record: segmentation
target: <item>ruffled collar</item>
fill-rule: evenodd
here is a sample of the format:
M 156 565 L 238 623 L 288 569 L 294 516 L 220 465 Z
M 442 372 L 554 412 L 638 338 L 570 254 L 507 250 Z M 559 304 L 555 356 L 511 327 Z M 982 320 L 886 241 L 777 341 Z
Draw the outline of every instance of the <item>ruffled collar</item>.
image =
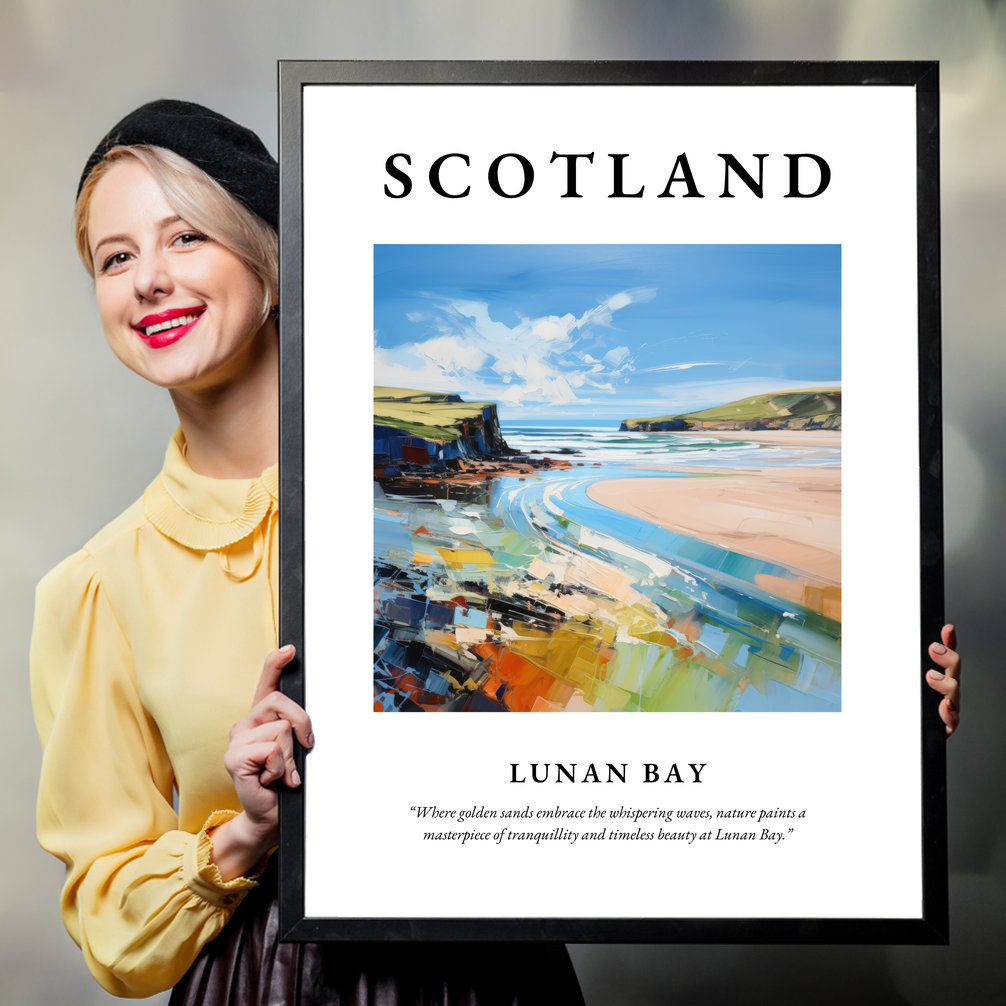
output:
M 278 502 L 278 465 L 267 468 L 258 479 L 215 479 L 195 473 L 186 462 L 184 437 L 179 426 L 170 440 L 162 471 L 144 492 L 143 505 L 145 515 L 159 531 L 186 547 L 200 551 L 212 551 L 226 548 L 248 536 L 259 526 L 271 507 L 275 509 Z

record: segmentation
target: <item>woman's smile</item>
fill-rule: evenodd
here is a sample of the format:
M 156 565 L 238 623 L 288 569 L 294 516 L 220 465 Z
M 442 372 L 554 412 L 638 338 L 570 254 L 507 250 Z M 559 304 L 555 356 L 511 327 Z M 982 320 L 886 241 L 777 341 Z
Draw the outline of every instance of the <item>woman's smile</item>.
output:
M 133 325 L 134 331 L 152 348 L 156 349 L 175 343 L 186 335 L 194 326 L 206 309 L 204 305 L 191 307 L 171 309 L 154 314 L 147 315 Z

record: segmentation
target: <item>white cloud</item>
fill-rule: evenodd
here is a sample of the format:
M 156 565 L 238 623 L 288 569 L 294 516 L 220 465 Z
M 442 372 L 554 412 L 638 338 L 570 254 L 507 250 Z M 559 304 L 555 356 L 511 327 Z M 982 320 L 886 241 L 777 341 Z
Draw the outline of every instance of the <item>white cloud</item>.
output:
M 614 371 L 619 371 L 629 356 L 629 349 L 625 346 L 620 346 L 611 350 L 602 358 L 602 362 L 606 364 Z
M 431 361 L 410 357 L 408 366 L 393 352 L 379 347 L 375 352 L 374 384 L 380 386 L 408 388 L 460 393 L 460 383 L 457 377 L 444 374 L 442 369 Z
M 570 342 L 570 330 L 576 326 L 576 320 L 570 313 L 560 318 L 553 316 L 536 320 L 530 323 L 530 331 L 535 337 L 554 344 Z
M 731 366 L 731 361 L 697 361 L 664 365 L 641 369 L 638 373 L 651 373 L 669 371 L 684 370 L 699 366 Z
M 521 317 L 513 327 L 491 319 L 487 303 L 480 301 L 431 298 L 437 306 L 432 312 L 409 312 L 407 319 L 437 333 L 428 339 L 375 351 L 375 384 L 460 392 L 463 385 L 467 393 L 517 406 L 527 403 L 559 404 L 589 401 L 578 396 L 575 389 L 587 387 L 611 393 L 613 380 L 632 368 L 632 355 L 626 345 L 608 351 L 601 360 L 575 351 L 575 345 L 595 328 L 612 328 L 613 313 L 631 304 L 649 301 L 656 295 L 656 289 L 640 288 L 619 292 L 578 317 L 571 313 L 533 318 Z
M 488 358 L 478 347 L 455 336 L 439 336 L 413 346 L 413 354 L 438 365 L 447 373 L 462 371 L 476 371 L 482 367 Z

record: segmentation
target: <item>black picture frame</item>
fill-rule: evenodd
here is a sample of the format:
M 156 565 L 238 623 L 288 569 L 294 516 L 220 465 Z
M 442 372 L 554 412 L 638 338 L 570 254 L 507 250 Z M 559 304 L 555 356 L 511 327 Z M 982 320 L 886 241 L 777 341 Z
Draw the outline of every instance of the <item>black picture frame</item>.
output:
M 944 728 L 937 711 L 939 696 L 926 686 L 927 649 L 943 623 L 943 570 L 940 339 L 939 78 L 936 62 L 530 62 L 280 61 L 279 72 L 281 193 L 280 226 L 281 449 L 281 561 L 280 640 L 298 645 L 298 656 L 283 675 L 282 690 L 310 711 L 309 653 L 304 647 L 304 568 L 304 491 L 302 97 L 305 86 L 374 85 L 473 85 L 496 87 L 531 85 L 607 85 L 788 87 L 795 86 L 912 87 L 915 93 L 917 170 L 919 479 L 920 498 L 921 637 L 904 645 L 917 647 L 922 715 L 919 754 L 922 776 L 922 816 L 917 834 L 923 851 L 922 904 L 919 918 L 320 918 L 305 915 L 305 806 L 311 798 L 311 762 L 300 749 L 296 757 L 304 784 L 299 790 L 282 790 L 279 865 L 281 933 L 286 941 L 527 941 L 677 943 L 937 944 L 948 942 L 948 905 Z

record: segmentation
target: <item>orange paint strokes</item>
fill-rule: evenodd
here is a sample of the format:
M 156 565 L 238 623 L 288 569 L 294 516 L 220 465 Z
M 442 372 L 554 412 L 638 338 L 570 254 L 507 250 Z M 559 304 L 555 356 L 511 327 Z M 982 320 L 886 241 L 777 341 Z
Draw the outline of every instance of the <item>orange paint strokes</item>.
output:
M 408 693 L 414 693 L 423 689 L 423 684 L 412 672 L 407 672 L 395 680 L 396 690 Z
M 506 686 L 503 701 L 514 712 L 531 711 L 539 697 L 547 701 L 557 680 L 534 663 L 511 651 L 507 645 L 496 643 L 483 643 L 472 646 L 472 651 L 489 664 L 490 675 L 480 688 L 487 695 L 495 699 L 500 688 Z
M 502 647 L 502 644 L 493 642 L 487 642 L 474 645 L 471 649 L 480 659 L 491 661 L 497 658 Z

